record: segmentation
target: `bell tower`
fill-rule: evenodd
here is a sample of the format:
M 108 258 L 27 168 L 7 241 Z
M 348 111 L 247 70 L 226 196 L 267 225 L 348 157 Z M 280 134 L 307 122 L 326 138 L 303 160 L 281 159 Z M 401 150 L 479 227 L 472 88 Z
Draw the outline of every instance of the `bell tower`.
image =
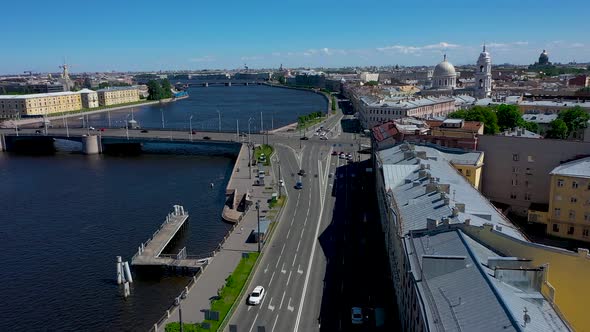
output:
M 492 86 L 491 55 L 486 51 L 486 47 L 484 43 L 483 50 L 478 59 L 475 71 L 475 97 L 480 98 L 486 98 L 491 96 Z

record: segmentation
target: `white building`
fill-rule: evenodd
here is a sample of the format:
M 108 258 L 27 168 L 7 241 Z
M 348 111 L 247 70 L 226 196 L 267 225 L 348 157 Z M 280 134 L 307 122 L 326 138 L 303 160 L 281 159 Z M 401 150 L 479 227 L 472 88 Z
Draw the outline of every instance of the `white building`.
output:
M 88 89 L 83 89 L 78 92 L 81 94 L 82 103 L 82 107 L 85 108 L 95 108 L 99 106 L 98 96 L 98 92 Z
M 365 83 L 368 82 L 373 81 L 377 82 L 379 79 L 379 74 L 377 73 L 362 72 L 360 75 L 360 80 Z
M 481 53 L 477 62 L 475 75 L 475 97 L 480 98 L 486 98 L 491 96 L 492 88 L 491 56 L 486 50 L 484 44 L 482 53 Z
M 438 64 L 435 68 L 433 73 L 432 82 L 432 88 L 440 90 L 452 90 L 456 88 L 456 81 L 457 75 L 454 67 L 451 63 L 447 61 L 447 58 L 445 54 L 443 61 Z

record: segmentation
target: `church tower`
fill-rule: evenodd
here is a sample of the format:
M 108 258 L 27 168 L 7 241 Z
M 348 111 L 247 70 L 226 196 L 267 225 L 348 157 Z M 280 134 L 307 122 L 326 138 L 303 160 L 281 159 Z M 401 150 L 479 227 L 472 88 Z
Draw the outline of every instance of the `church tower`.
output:
M 483 50 L 478 59 L 476 67 L 475 75 L 475 97 L 480 98 L 486 98 L 491 96 L 492 86 L 491 55 L 486 51 L 485 44 Z

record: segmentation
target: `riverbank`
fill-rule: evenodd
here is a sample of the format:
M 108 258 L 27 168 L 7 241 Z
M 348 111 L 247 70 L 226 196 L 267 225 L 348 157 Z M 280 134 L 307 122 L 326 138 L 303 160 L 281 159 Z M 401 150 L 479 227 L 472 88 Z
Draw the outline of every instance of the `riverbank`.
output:
M 267 86 L 272 87 L 288 89 L 304 91 L 312 92 L 316 94 L 322 95 L 328 103 L 326 112 L 329 114 L 331 112 L 332 108 L 332 98 L 328 94 L 324 92 L 319 89 L 306 88 L 302 87 L 288 86 L 289 85 L 275 84 L 266 82 L 262 84 Z
M 89 115 L 122 110 L 136 107 L 157 104 L 162 102 L 160 101 L 144 101 L 142 102 L 137 102 L 111 107 L 106 107 L 98 109 L 87 109 L 79 111 L 74 111 L 66 113 L 56 115 L 48 116 L 46 119 L 50 121 L 59 120 L 66 118 L 78 117 L 82 115 Z M 38 117 L 34 118 L 28 118 L 17 120 L 9 120 L 1 123 L 1 128 L 14 128 L 16 125 L 21 126 L 33 124 L 38 123 L 43 123 L 44 119 L 43 117 Z

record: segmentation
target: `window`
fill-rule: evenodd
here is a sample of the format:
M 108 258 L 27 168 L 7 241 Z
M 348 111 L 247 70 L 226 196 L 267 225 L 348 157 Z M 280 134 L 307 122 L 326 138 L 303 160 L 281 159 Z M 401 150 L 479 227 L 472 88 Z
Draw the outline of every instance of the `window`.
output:
M 574 233 L 574 228 L 573 226 L 569 226 L 568 229 L 568 230 L 567 234 L 569 235 L 573 235 Z
M 590 213 L 586 212 L 585 211 L 584 217 L 584 221 L 590 221 Z
M 559 187 L 563 187 L 564 185 L 564 180 L 562 179 L 558 179 L 557 182 L 557 186 Z
M 462 175 L 463 171 L 460 167 L 458 170 Z
M 585 237 L 588 237 L 589 235 L 589 229 L 583 229 L 582 235 Z
M 526 172 L 527 175 L 531 175 L 532 173 L 532 168 L 528 168 L 527 166 L 525 174 Z
M 555 208 L 554 211 L 554 215 L 555 217 L 559 217 L 560 215 L 560 208 Z
M 530 182 L 529 181 L 525 181 L 525 185 L 528 189 L 530 186 Z
M 512 184 L 513 186 L 517 186 L 518 184 L 518 180 L 516 179 L 512 179 Z
M 526 194 L 525 192 L 524 199 L 524 200 L 529 201 L 531 200 L 531 194 L 527 192 Z
M 518 154 L 514 154 L 512 155 L 513 161 L 519 161 L 519 156 Z
M 517 167 L 512 167 L 512 172 L 514 173 L 518 173 L 519 172 L 519 168 Z
M 576 203 L 577 202 L 577 198 L 575 197 L 571 197 L 570 199 L 570 203 Z
M 569 210 L 569 219 L 573 219 L 571 220 L 575 219 L 575 211 L 573 210 Z
M 578 182 L 574 181 L 572 181 L 572 187 L 573 189 L 577 189 L 579 185 Z
M 511 193 L 510 196 L 511 199 L 516 199 L 517 197 L 516 193 Z
M 471 176 L 471 170 L 467 169 L 466 170 L 466 176 L 469 176 L 467 177 Z
M 553 224 L 553 230 L 552 228 L 553 232 L 554 232 L 558 233 L 559 231 L 559 224 Z

